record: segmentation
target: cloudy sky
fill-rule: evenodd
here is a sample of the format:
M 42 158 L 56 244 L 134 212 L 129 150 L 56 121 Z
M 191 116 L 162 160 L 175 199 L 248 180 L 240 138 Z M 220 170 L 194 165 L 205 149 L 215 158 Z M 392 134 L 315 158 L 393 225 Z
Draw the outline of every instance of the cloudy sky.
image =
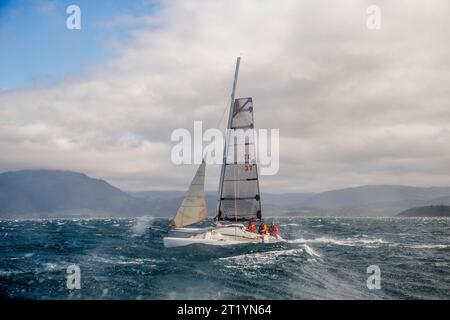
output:
M 280 169 L 278 175 L 262 177 L 262 191 L 278 192 L 317 191 L 367 184 L 450 185 L 450 51 L 449 32 L 450 2 L 446 0 L 424 0 L 260 1 L 132 1 L 40 1 L 18 1 L 2 1 L 0 5 L 0 171 L 36 168 L 73 170 L 104 179 L 121 188 L 129 190 L 185 189 L 192 177 L 195 166 L 175 166 L 170 159 L 172 131 L 177 128 L 193 129 L 193 120 L 203 120 L 204 128 L 216 127 L 228 102 L 236 55 L 242 57 L 237 96 L 253 96 L 257 128 L 280 128 Z M 66 25 L 66 7 L 75 3 L 81 7 L 81 30 L 67 30 Z M 381 30 L 369 30 L 366 25 L 369 5 L 378 5 L 381 10 Z M 208 189 L 216 189 L 218 166 L 209 166 Z

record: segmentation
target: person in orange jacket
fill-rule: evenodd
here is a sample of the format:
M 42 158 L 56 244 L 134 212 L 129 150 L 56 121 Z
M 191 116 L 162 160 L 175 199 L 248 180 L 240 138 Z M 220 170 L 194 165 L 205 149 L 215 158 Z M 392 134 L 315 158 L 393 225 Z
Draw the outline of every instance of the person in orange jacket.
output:
M 248 225 L 247 229 L 249 232 L 256 233 L 256 226 L 253 224 L 254 223 L 250 221 Z
M 262 222 L 259 227 L 259 233 L 262 234 L 267 234 L 268 228 L 266 223 Z

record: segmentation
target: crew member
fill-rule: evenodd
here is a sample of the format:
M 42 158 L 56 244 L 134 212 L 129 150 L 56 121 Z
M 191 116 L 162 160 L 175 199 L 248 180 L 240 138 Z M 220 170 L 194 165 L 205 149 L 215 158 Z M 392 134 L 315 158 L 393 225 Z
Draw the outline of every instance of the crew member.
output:
M 259 226 L 259 233 L 262 234 L 267 234 L 268 228 L 266 223 L 262 222 Z
M 274 223 L 272 222 L 269 228 L 269 233 L 274 236 L 278 236 L 278 227 L 274 225 Z
M 250 221 L 247 228 L 249 232 L 256 233 L 256 226 L 253 224 L 254 223 Z

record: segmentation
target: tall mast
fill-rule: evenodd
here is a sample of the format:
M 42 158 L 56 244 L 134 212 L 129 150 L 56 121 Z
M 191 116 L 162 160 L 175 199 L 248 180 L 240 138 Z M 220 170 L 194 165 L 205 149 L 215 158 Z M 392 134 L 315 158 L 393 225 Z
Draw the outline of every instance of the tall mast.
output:
M 223 182 L 225 171 L 226 165 L 227 151 L 228 137 L 231 127 L 233 114 L 233 110 L 235 98 L 235 93 L 237 84 L 239 69 L 240 61 L 240 57 L 237 57 L 233 85 L 232 89 L 230 107 L 224 144 L 223 159 L 221 170 L 219 185 L 218 196 L 218 202 L 216 211 L 216 215 L 215 219 L 219 219 L 220 202 L 221 202 L 223 187 Z

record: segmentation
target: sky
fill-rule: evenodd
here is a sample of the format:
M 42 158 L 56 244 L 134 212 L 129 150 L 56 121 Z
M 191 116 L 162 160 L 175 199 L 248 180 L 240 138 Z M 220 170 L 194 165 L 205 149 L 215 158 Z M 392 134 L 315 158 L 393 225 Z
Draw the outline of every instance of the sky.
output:
M 192 129 L 195 120 L 202 120 L 204 129 L 216 127 L 228 103 L 236 56 L 242 56 L 237 96 L 253 96 L 256 128 L 280 129 L 280 168 L 278 174 L 261 178 L 262 192 L 315 192 L 367 184 L 395 184 L 419 186 L 450 186 L 450 45 L 448 38 L 450 3 L 445 0 L 418 1 L 356 0 L 254 1 L 216 0 L 131 1 L 111 0 L 89 1 L 4 1 L 0 3 L 0 172 L 27 169 L 54 169 L 80 171 L 126 190 L 184 190 L 195 172 L 194 165 L 176 165 L 171 162 L 171 133 L 178 128 Z M 77 4 L 81 10 L 81 30 L 66 29 L 67 5 Z M 367 29 L 367 7 L 377 5 L 381 11 L 381 29 Z M 207 189 L 217 189 L 219 166 L 207 166 Z

